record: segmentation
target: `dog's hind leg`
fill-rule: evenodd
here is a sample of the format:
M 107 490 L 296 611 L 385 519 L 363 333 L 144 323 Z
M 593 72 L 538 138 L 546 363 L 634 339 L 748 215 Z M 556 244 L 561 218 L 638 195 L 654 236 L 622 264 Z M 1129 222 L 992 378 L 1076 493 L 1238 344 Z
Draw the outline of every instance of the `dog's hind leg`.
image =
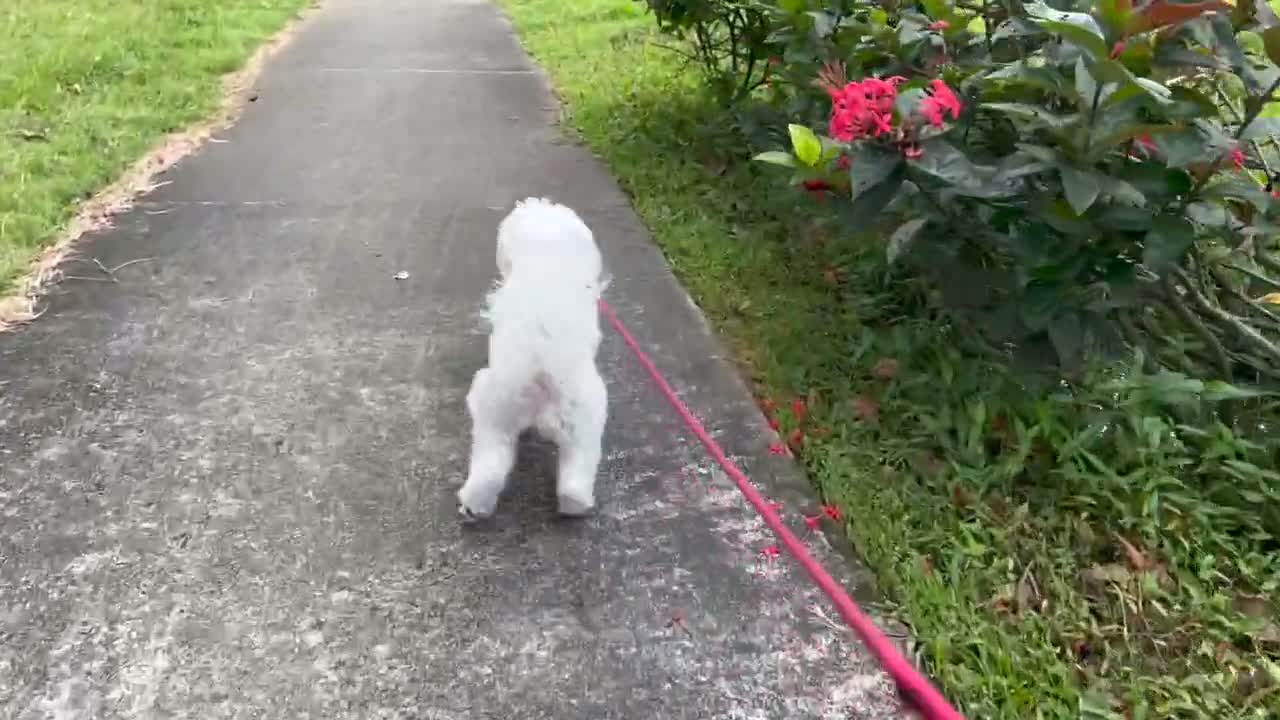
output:
M 468 477 L 457 493 L 460 514 L 469 519 L 482 519 L 492 514 L 515 461 L 515 447 L 519 428 L 509 406 L 509 398 L 502 397 L 493 384 L 490 368 L 483 368 L 476 373 L 467 397 L 467 405 L 472 421 L 472 445 Z
M 582 382 L 562 399 L 564 437 L 559 449 L 559 463 L 557 483 L 558 512 L 567 516 L 581 516 L 589 514 L 595 506 L 594 488 L 602 453 L 602 440 L 607 414 L 607 391 L 604 381 L 595 369 L 591 368 L 590 372 L 582 375 Z

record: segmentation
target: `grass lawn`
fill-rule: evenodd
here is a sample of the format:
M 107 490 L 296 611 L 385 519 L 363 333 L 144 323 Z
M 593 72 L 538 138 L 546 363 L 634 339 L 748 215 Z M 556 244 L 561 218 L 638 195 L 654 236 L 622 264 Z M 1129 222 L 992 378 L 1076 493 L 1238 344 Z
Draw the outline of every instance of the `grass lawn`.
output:
M 700 99 L 698 76 L 676 54 L 655 46 L 652 20 L 636 0 L 501 0 L 535 58 L 549 71 L 568 108 L 568 122 L 608 163 L 687 287 L 733 347 L 761 394 L 786 409 L 794 397 L 806 397 L 810 410 L 802 458 L 823 495 L 846 508 L 850 537 L 876 573 L 895 610 L 916 630 L 923 658 L 948 695 L 974 719 L 1073 718 L 1280 718 L 1280 627 L 1272 600 L 1280 581 L 1272 535 L 1241 536 L 1230 519 L 1257 519 L 1186 481 L 1198 468 L 1160 465 L 1163 456 L 1117 450 L 1107 460 L 1119 471 L 1089 470 L 1098 428 L 1087 423 L 1077 401 L 1022 387 L 1005 369 L 971 359 L 959 337 L 911 301 L 883 261 L 883 245 L 817 211 L 816 200 L 786 189 L 781 179 L 734 159 L 716 125 L 719 113 Z M 1189 510 L 1169 527 L 1153 523 L 1152 496 Z M 995 457 L 990 453 L 991 428 L 1003 424 L 1022 447 Z M 1036 469 L 1044 443 L 1068 459 L 1042 473 Z M 1134 410 L 1132 432 L 1150 432 L 1152 418 Z M 779 419 L 787 432 L 796 424 L 784 410 Z
M 257 45 L 281 27 L 307 0 L 0 0 L 0 177 L 0 292 L 5 291 L 43 246 L 50 244 L 81 202 L 109 183 L 167 133 L 190 125 L 215 111 L 221 98 L 220 76 L 239 68 Z

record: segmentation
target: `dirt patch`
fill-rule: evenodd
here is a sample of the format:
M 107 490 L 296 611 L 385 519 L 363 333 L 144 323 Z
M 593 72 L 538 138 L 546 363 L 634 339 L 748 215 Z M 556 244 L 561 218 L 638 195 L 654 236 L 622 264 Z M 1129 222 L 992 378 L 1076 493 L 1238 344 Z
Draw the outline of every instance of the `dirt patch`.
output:
M 214 135 L 232 125 L 248 103 L 255 99 L 255 85 L 267 62 L 291 42 L 299 26 L 316 9 L 317 3 L 308 6 L 256 50 L 240 69 L 223 77 L 223 97 L 218 110 L 205 121 L 182 131 L 169 134 L 115 181 L 84 202 L 62 232 L 58 240 L 41 252 L 33 262 L 28 272 L 16 281 L 11 292 L 0 298 L 0 332 L 4 332 L 36 319 L 42 314 L 39 302 L 46 289 L 59 280 L 63 263 L 74 255 L 76 242 L 87 233 L 110 228 L 113 217 L 130 209 L 136 199 L 155 188 L 157 176 L 197 150 Z

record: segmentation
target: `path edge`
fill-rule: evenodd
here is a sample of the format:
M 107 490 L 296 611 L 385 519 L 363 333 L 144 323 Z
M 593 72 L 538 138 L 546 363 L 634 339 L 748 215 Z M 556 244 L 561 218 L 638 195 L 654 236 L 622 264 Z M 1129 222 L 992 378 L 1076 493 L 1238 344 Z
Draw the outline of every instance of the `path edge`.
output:
M 264 39 L 238 69 L 221 76 L 222 96 L 217 109 L 209 116 L 181 130 L 170 132 L 155 144 L 120 176 L 80 204 L 74 216 L 55 233 L 57 239 L 42 249 L 8 291 L 0 295 L 0 333 L 10 332 L 37 319 L 45 312 L 39 306 L 48 290 L 61 279 L 61 265 L 74 257 L 78 242 L 85 234 L 110 228 L 114 217 L 130 210 L 137 199 L 159 186 L 155 178 L 202 148 L 215 134 L 235 125 L 254 95 L 254 89 L 268 62 L 291 44 L 303 24 L 321 8 L 322 0 L 311 0 L 290 17 L 281 28 Z
M 634 207 L 634 198 L 617 180 L 607 159 L 596 150 L 572 123 L 569 105 L 550 72 L 541 64 L 526 42 L 503 0 L 489 0 L 519 46 L 529 67 L 555 105 L 554 124 L 562 137 L 583 147 L 603 166 L 647 235 L 651 251 L 657 254 L 667 269 L 667 279 L 717 348 L 714 361 L 728 381 L 741 396 L 752 401 L 748 421 L 759 431 L 754 442 L 729 453 L 730 459 L 748 461 L 750 482 L 768 497 L 781 500 L 789 504 L 822 502 L 820 493 L 803 467 L 793 457 L 775 457 L 767 450 L 771 441 L 781 441 L 756 402 L 756 398 L 725 338 L 680 280 L 648 223 Z M 819 533 L 826 548 L 848 566 L 843 569 L 857 579 L 858 585 L 847 589 L 912 666 L 936 686 L 939 680 L 922 657 L 920 645 L 912 628 L 886 609 L 888 596 L 875 574 L 860 555 L 848 528 L 825 521 Z M 862 643 L 850 627 L 818 611 L 814 617 L 830 626 L 842 629 L 850 643 Z M 907 702 L 903 707 L 907 718 L 920 719 L 919 710 Z M 750 508 L 750 503 L 745 496 L 740 500 Z

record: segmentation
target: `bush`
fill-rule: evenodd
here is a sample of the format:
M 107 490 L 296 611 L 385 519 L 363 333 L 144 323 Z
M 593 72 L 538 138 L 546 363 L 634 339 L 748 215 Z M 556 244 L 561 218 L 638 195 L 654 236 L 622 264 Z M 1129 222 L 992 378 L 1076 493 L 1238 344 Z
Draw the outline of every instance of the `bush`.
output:
M 1271 103 L 1280 79 L 1280 29 L 1267 6 L 1175 5 L 1158 0 L 1135 12 L 1124 0 L 1102 0 L 1085 12 L 1027 3 L 1012 17 L 985 4 L 968 11 L 945 0 L 929 0 L 920 11 L 906 8 L 892 15 L 873 3 L 846 4 L 839 10 L 800 10 L 808 3 L 784 2 L 775 17 L 784 57 L 796 58 L 789 102 L 796 109 L 814 106 L 813 79 L 830 95 L 833 109 L 824 138 L 794 124 L 790 153 L 768 152 L 761 159 L 797 168 L 796 181 L 810 189 L 838 191 L 850 200 L 849 215 L 888 227 L 886 253 L 928 280 L 936 300 L 998 352 L 1049 345 L 1069 377 L 1077 377 L 1091 356 L 1115 357 L 1127 348 L 1144 348 L 1153 362 L 1206 378 L 1262 384 L 1279 378 L 1280 284 L 1267 274 L 1280 268 L 1273 245 L 1280 209 L 1271 168 L 1280 120 Z M 884 115 L 870 111 L 871 129 L 846 126 L 865 101 L 859 91 L 882 82 Z M 822 58 L 835 58 L 822 72 L 814 66 Z
M 802 455 L 824 488 L 855 515 L 856 541 L 920 630 L 930 658 L 952 690 L 980 717 L 1274 717 L 1280 710 L 1280 624 L 1272 598 L 1280 583 L 1280 484 L 1275 423 L 1280 301 L 1276 189 L 1280 28 L 1269 5 L 1177 4 L 1156 0 L 1136 9 L 1122 0 L 1087 5 L 931 0 L 915 5 L 856 1 L 778 0 L 758 5 L 769 26 L 750 55 L 776 59 L 759 78 L 758 105 L 735 104 L 749 157 L 791 169 L 791 182 L 818 200 L 797 197 L 783 223 L 804 212 L 861 250 L 831 250 L 861 264 L 839 296 L 859 304 L 853 311 L 820 310 L 858 327 L 810 332 L 839 345 L 820 360 L 828 391 L 835 434 L 807 439 Z M 902 360 L 901 378 L 879 379 L 857 356 L 871 349 Z M 867 482 L 865 473 L 879 465 L 890 482 Z M 880 243 L 881 260 L 867 261 L 866 244 Z M 1050 371 L 1027 375 L 1012 360 Z
M 717 98 L 723 102 L 734 102 L 746 97 L 765 80 L 767 69 L 764 60 L 769 21 L 765 4 L 751 0 L 646 0 L 662 31 L 688 41 L 693 51 L 689 59 L 698 64 Z

